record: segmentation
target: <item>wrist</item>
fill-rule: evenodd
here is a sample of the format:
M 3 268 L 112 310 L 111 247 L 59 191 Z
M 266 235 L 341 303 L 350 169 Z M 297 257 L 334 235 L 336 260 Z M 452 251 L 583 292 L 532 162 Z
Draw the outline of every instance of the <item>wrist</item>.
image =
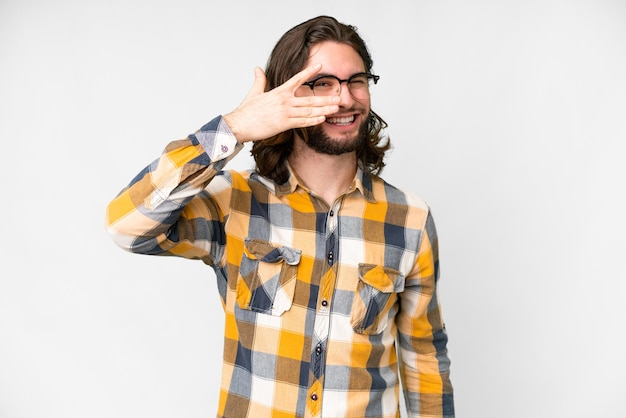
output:
M 238 143 L 242 143 L 247 142 L 241 137 L 241 133 L 237 121 L 236 111 L 234 111 L 229 113 L 222 116 L 224 122 L 228 127 L 233 135 L 236 139 Z

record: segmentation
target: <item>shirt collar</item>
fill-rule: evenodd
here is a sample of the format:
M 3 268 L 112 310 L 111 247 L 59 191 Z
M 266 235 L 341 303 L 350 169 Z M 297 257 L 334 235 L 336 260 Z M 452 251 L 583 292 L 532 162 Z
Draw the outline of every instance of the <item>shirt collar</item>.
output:
M 365 199 L 372 203 L 376 202 L 372 187 L 373 184 L 371 175 L 364 173 L 360 165 L 359 165 L 354 179 L 349 189 L 348 194 L 356 190 L 358 190 Z M 281 196 L 293 193 L 299 188 L 311 194 L 311 191 L 298 176 L 296 172 L 292 168 L 290 164 L 286 161 L 289 172 L 289 178 L 283 185 L 275 185 L 275 192 L 277 196 Z

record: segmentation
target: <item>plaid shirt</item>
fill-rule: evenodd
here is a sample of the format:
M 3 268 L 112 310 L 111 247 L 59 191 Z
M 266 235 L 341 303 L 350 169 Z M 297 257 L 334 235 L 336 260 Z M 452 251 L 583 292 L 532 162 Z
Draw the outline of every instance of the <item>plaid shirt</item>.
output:
M 303 185 L 292 170 L 289 182 L 279 185 L 251 171 L 223 171 L 224 166 L 242 147 L 219 116 L 185 139 L 170 143 L 160 157 L 140 173 L 107 207 L 107 231 L 119 246 L 134 253 L 178 256 L 201 260 L 214 269 L 225 313 L 224 355 L 218 416 L 231 418 L 294 417 L 399 417 L 399 378 L 402 379 L 406 404 L 410 417 L 454 417 L 447 351 L 447 338 L 435 289 L 439 272 L 437 236 L 430 210 L 423 201 L 359 170 L 351 187 L 330 206 Z

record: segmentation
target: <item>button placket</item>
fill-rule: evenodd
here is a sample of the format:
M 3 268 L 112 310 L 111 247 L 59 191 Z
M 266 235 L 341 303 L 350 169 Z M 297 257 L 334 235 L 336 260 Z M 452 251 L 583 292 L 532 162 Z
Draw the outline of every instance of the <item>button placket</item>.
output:
M 322 354 L 323 350 L 321 343 L 320 345 L 319 343 L 316 347 L 315 351 L 316 355 L 316 356 L 320 356 Z
M 323 275 L 320 281 L 318 297 L 317 313 L 315 321 L 315 338 L 311 355 L 310 368 L 314 380 L 309 388 L 307 405 L 311 417 L 318 417 L 321 412 L 323 392 L 323 384 L 325 369 L 325 343 L 328 339 L 331 309 L 330 308 L 336 280 L 336 271 L 338 258 L 338 239 L 337 235 L 338 213 L 342 200 L 338 199 L 331 206 L 326 214 L 325 233 L 325 242 L 320 244 L 325 247 L 318 247 L 318 255 L 325 264 Z

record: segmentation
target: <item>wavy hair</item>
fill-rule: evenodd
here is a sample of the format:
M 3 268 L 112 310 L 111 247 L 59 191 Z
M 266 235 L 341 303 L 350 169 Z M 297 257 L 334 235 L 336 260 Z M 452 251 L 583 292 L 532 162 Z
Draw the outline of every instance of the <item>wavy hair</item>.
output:
M 349 45 L 354 48 L 363 60 L 366 72 L 371 72 L 373 62 L 364 40 L 358 35 L 356 27 L 344 24 L 329 16 L 320 16 L 304 22 L 287 31 L 279 40 L 270 54 L 265 70 L 267 81 L 265 90 L 268 91 L 284 83 L 304 68 L 309 58 L 309 51 L 316 44 L 326 41 L 332 41 Z M 256 164 L 256 172 L 271 179 L 278 184 L 283 184 L 288 180 L 289 174 L 285 161 L 292 151 L 295 136 L 297 135 L 306 140 L 308 136 L 306 128 L 298 128 L 282 132 L 272 137 L 254 142 L 251 152 Z M 385 153 L 391 146 L 389 138 L 382 133 L 388 124 L 371 109 L 367 119 L 367 139 L 364 146 L 357 151 L 357 159 L 363 170 L 374 175 L 379 175 L 385 165 L 384 160 Z

